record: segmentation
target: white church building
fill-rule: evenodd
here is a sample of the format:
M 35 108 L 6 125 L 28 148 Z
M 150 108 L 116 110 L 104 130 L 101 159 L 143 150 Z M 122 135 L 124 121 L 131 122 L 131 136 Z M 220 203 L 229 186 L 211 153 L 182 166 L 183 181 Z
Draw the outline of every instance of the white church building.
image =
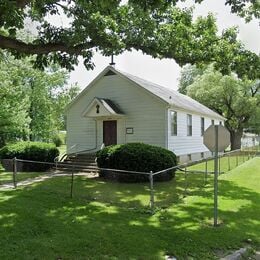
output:
M 107 66 L 66 108 L 67 126 L 67 153 L 73 152 L 91 153 L 100 149 L 102 145 L 122 144 L 133 142 L 141 142 L 157 146 L 163 147 L 172 151 L 179 157 L 180 162 L 199 159 L 211 155 L 209 151 L 203 144 L 203 132 L 212 124 L 223 124 L 225 118 L 189 97 L 181 94 L 176 91 L 161 86 L 140 78 L 118 70 L 111 66 Z

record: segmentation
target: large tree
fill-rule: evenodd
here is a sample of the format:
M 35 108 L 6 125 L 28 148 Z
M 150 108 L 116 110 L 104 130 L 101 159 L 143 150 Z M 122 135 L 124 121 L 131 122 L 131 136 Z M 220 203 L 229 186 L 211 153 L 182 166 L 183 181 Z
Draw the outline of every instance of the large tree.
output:
M 50 140 L 58 130 L 64 130 L 64 108 L 79 91 L 79 86 L 66 86 L 67 74 L 65 71 L 54 67 L 42 71 L 33 68 L 28 58 L 17 60 L 7 53 L 1 53 L 0 60 L 0 146 L 6 142 L 12 140 L 20 139 L 43 140 Z
M 179 92 L 186 95 L 187 93 L 187 89 L 195 80 L 198 76 L 202 75 L 205 69 L 205 67 L 203 68 L 199 68 L 195 65 L 188 64 L 184 66 L 181 71 L 179 80 L 178 89 Z
M 260 86 L 258 81 L 254 82 L 247 80 L 238 79 L 235 75 L 223 75 L 214 69 L 211 65 L 202 75 L 197 77 L 195 81 L 188 88 L 188 95 L 217 112 L 226 118 L 225 125 L 229 131 L 231 136 L 231 150 L 238 149 L 241 147 L 241 138 L 244 130 L 253 127 L 256 129 L 257 124 L 254 120 L 260 116 L 259 112 L 260 100 Z
M 0 48 L 10 50 L 17 56 L 37 54 L 35 65 L 42 68 L 47 66 L 51 63 L 59 63 L 63 68 L 72 69 L 78 62 L 78 57 L 82 56 L 87 69 L 93 68 L 92 54 L 94 50 L 100 50 L 104 55 L 119 54 L 126 50 L 136 49 L 157 58 L 172 58 L 181 66 L 187 63 L 198 64 L 212 62 L 224 73 L 235 71 L 240 77 L 259 78 L 260 66 L 259 56 L 245 49 L 243 45 L 237 39 L 237 32 L 234 28 L 226 30 L 219 36 L 214 17 L 210 15 L 204 18 L 200 17 L 194 21 L 191 9 L 177 8 L 178 0 L 130 0 L 126 1 L 120 0 L 90 0 L 86 1 L 76 0 L 12 0 L 8 1 L 0 0 L 0 42 Z M 231 11 L 249 19 L 253 17 L 259 19 L 259 2 L 254 0 L 226 0 L 226 5 L 231 6 Z M 25 21 L 31 21 L 37 24 L 37 34 L 32 41 L 24 41 L 18 36 L 17 31 L 25 28 Z M 69 21 L 67 26 L 54 25 L 45 17 L 49 17 L 62 14 Z M 198 4 L 204 0 L 194 0 Z
M 30 121 L 30 119 L 26 112 L 29 107 L 29 103 L 28 96 L 26 96 L 26 91 L 23 86 L 24 86 L 24 81 L 22 75 L 23 71 L 20 71 L 19 66 L 23 66 L 21 61 L 17 61 L 17 66 L 9 66 L 7 67 L 5 62 L 0 62 L 0 147 L 5 144 L 6 141 L 14 139 L 17 137 L 22 137 L 27 132 Z

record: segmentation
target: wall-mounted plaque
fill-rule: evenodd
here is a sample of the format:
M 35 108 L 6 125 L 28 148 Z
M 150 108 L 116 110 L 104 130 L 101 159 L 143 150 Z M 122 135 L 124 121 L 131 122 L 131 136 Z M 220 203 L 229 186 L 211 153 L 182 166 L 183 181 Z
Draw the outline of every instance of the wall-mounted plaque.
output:
M 133 134 L 134 133 L 134 129 L 131 127 L 127 128 L 126 129 L 126 134 Z

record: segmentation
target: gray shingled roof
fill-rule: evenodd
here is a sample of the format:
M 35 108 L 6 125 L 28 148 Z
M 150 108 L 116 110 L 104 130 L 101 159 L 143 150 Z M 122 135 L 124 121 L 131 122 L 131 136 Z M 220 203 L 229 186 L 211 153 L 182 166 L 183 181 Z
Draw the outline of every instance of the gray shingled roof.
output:
M 114 102 L 109 99 L 105 99 L 96 97 L 96 99 L 100 101 L 103 106 L 105 106 L 106 109 L 113 114 L 122 114 L 123 116 L 123 112 L 120 109 Z
M 212 110 L 191 98 L 176 91 L 159 85 L 148 81 L 144 79 L 140 78 L 124 72 L 117 70 L 113 69 L 123 75 L 140 86 L 144 88 L 153 94 L 157 96 L 166 102 L 173 107 L 190 111 L 191 112 L 196 112 L 200 114 L 219 119 L 224 120 L 225 118 L 220 115 Z

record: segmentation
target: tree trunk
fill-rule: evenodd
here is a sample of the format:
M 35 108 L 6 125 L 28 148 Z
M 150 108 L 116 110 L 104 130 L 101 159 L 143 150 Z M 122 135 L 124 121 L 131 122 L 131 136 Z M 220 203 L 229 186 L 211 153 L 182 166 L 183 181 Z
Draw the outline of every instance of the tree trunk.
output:
M 230 131 L 230 136 L 231 146 L 231 150 L 236 150 L 241 148 L 241 139 L 243 134 L 243 130 L 242 129 L 240 130 L 234 131 Z

